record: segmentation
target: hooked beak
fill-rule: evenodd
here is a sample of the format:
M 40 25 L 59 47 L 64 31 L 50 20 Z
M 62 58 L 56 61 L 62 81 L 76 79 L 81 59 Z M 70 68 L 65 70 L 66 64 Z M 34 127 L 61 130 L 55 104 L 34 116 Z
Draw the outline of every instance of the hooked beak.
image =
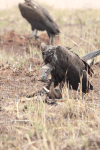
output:
M 44 82 L 46 81 L 48 76 L 51 72 L 53 69 L 53 67 L 49 64 L 44 65 L 41 69 L 42 77 L 41 81 Z

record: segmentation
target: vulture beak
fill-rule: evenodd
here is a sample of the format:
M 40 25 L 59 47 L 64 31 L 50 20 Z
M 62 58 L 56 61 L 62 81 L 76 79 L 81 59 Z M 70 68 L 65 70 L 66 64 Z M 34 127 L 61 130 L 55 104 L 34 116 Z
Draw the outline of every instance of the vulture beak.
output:
M 49 64 L 44 65 L 41 69 L 42 77 L 41 81 L 44 82 L 46 81 L 48 76 L 51 72 L 53 69 L 53 67 Z

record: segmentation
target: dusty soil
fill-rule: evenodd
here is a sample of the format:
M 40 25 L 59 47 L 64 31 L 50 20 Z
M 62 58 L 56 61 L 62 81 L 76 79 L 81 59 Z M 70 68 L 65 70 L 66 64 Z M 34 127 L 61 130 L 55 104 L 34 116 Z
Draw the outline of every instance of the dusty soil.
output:
M 41 89 L 44 84 L 39 81 L 38 81 L 41 77 L 41 73 L 40 69 L 38 70 L 35 68 L 41 68 L 42 64 L 42 60 L 36 57 L 32 57 L 27 60 L 28 64 L 23 69 L 15 68 L 17 69 L 12 69 L 8 67 L 7 68 L 2 64 L 0 64 L 0 90 L 1 92 L 0 99 L 4 104 L 5 100 L 3 100 L 9 97 L 13 102 L 15 95 L 16 95 L 19 97 L 23 96 L 24 92 L 22 91 L 25 91 L 25 93 L 29 93 L 34 92 L 40 89 Z M 23 36 L 18 35 L 13 31 L 11 31 L 6 34 L 7 35 L 2 36 L 2 39 L 0 43 L 0 51 L 4 52 L 2 51 L 4 50 L 7 54 L 12 55 L 21 55 L 23 56 L 25 52 L 28 55 L 30 52 L 29 45 L 33 46 L 31 47 L 36 47 L 37 51 L 41 52 L 40 51 L 40 46 L 41 42 L 45 42 L 47 45 L 50 42 L 48 37 L 46 33 L 42 33 L 39 38 L 40 39 L 34 40 L 36 39 L 31 40 L 27 37 L 29 37 L 29 35 L 21 35 Z M 32 69 L 30 73 L 29 69 L 30 63 Z M 58 43 L 58 39 L 56 39 L 55 41 L 56 45 Z M 13 51 L 12 49 L 13 46 Z
M 22 119 L 26 119 L 27 121 L 27 114 L 24 118 L 24 114 L 26 110 L 28 110 L 26 103 L 29 102 L 29 105 L 31 101 L 38 101 L 42 99 L 38 96 L 34 97 L 34 99 L 30 98 L 26 98 L 26 95 L 33 93 L 42 88 L 42 87 L 46 84 L 39 81 L 38 81 L 41 77 L 41 71 L 40 71 L 42 64 L 42 58 L 41 60 L 37 57 L 32 57 L 27 60 L 29 62 L 22 68 L 12 68 L 8 66 L 6 61 L 6 64 L 0 64 L 0 115 L 0 121 L 1 125 L 0 130 L 0 134 L 4 137 L 9 136 L 12 140 L 15 136 L 15 132 L 17 135 L 17 132 L 13 129 L 8 129 L 10 128 L 3 123 L 8 122 L 11 126 L 17 123 L 13 120 L 17 120 L 19 119 L 15 114 L 14 109 L 18 101 L 22 103 L 20 112 L 22 115 Z M 14 31 L 12 31 L 3 36 L 2 37 L 0 43 L 0 50 L 1 52 L 5 51 L 8 54 L 17 56 L 17 54 L 21 56 L 23 56 L 25 52 L 28 55 L 30 52 L 29 48 L 29 44 L 36 48 L 37 51 L 40 52 L 40 43 L 43 41 L 48 44 L 49 44 L 49 40 L 46 34 L 41 34 L 39 39 L 35 40 L 29 40 L 28 35 L 23 35 L 21 36 L 17 35 Z M 87 100 L 94 103 L 98 105 L 100 102 L 100 61 L 93 66 L 94 74 L 92 78 L 91 77 L 91 81 L 95 89 L 88 94 L 88 98 Z M 54 118 L 50 118 L 53 119 L 58 119 L 59 123 L 62 118 L 61 112 L 59 110 L 60 105 L 57 105 L 51 109 L 50 107 L 48 106 L 53 107 L 47 104 L 49 103 L 44 103 L 45 105 L 46 113 L 45 111 L 47 121 L 48 120 L 50 119 L 47 115 L 49 111 L 54 114 Z M 18 136 L 18 144 L 19 144 L 20 139 L 19 137 L 23 137 L 24 144 L 28 142 L 27 141 L 25 137 L 21 136 Z M 45 100 L 45 96 L 41 95 L 43 101 Z M 26 126 L 31 126 L 31 124 L 27 122 Z M 58 39 L 55 40 L 56 44 L 58 44 Z M 30 65 L 31 63 L 31 71 L 29 71 Z M 59 104 L 63 102 L 58 100 Z M 23 124 L 24 123 L 20 123 L 20 125 Z M 76 93 L 76 91 L 73 92 Z M 34 138 L 37 139 L 37 137 Z M 13 105 L 13 110 L 12 108 Z M 25 133 L 26 135 L 26 130 Z M 3 148 L 6 149 L 8 148 Z
M 25 90 L 26 93 L 36 92 L 34 91 L 41 89 L 44 84 L 39 81 L 38 81 L 41 77 L 41 71 L 36 69 L 37 65 L 40 69 L 42 65 L 42 60 L 38 59 L 40 58 L 33 57 L 28 59 L 29 64 L 24 67 L 26 68 L 21 69 L 17 69 L 17 68 L 13 70 L 14 69 L 4 67 L 1 63 L 0 66 L 0 90 L 1 94 L 0 96 L 0 100 L 4 103 L 4 101 L 3 99 L 9 98 L 12 102 L 15 98 L 13 98 L 17 96 L 19 97 L 23 96 Z M 46 33 L 43 33 L 41 34 L 39 39 L 37 40 L 30 40 L 28 37 L 28 35 L 21 35 L 23 36 L 18 35 L 13 31 L 9 32 L 6 35 L 2 36 L 2 40 L 0 44 L 0 49 L 2 52 L 4 48 L 5 50 L 5 51 L 11 55 L 11 53 L 23 55 L 26 51 L 27 54 L 30 53 L 28 45 L 30 44 L 38 49 L 36 50 L 40 52 L 40 44 L 43 40 L 46 44 L 49 44 L 49 39 Z M 93 101 L 94 100 L 95 100 L 99 102 L 100 98 L 100 62 L 98 62 L 94 65 L 93 66 L 94 74 L 92 78 L 90 80 L 94 87 L 94 90 L 89 92 L 90 98 L 92 94 Z M 30 73 L 28 70 L 30 63 L 32 64 L 32 70 Z M 57 40 L 56 38 L 55 43 L 58 44 L 58 39 Z M 13 45 L 13 52 L 11 49 Z
M 33 93 L 42 88 L 45 83 L 38 81 L 41 77 L 41 73 L 40 69 L 42 65 L 42 60 L 38 59 L 40 58 L 32 57 L 34 58 L 29 58 L 28 61 L 29 63 L 24 67 L 26 68 L 21 69 L 15 68 L 17 69 L 12 69 L 8 67 L 7 68 L 2 65 L 4 64 L 0 64 L 0 102 L 1 106 L 0 107 L 0 111 L 2 111 L 2 117 L 0 117 L 0 120 L 4 120 L 4 116 L 6 115 L 8 121 L 10 116 L 7 115 L 3 108 L 9 104 L 7 103 L 12 103 L 21 98 L 22 97 L 26 97 L 27 94 L 29 94 Z M 49 44 L 49 40 L 46 34 L 41 34 L 39 39 L 37 40 L 29 40 L 28 35 L 18 36 L 14 31 L 10 31 L 12 32 L 8 32 L 4 37 L 3 35 L 2 40 L 0 44 L 0 51 L 4 51 L 2 50 L 5 49 L 5 51 L 11 55 L 12 54 L 18 54 L 23 55 L 24 53 L 28 54 L 30 53 L 28 45 L 29 45 L 29 43 L 33 46 L 35 46 L 40 53 L 40 43 L 43 41 L 48 44 Z M 93 66 L 94 74 L 92 78 L 91 77 L 91 81 L 94 87 L 94 91 L 90 91 L 88 99 L 91 101 L 92 100 L 96 102 L 97 104 L 100 103 L 100 61 Z M 31 73 L 29 70 L 29 66 L 31 64 L 32 69 Z M 58 40 L 56 40 L 56 45 L 58 42 Z M 13 45 L 13 52 L 11 49 Z M 39 67 L 38 71 L 37 68 L 37 67 Z M 9 102 L 8 100 L 9 98 Z

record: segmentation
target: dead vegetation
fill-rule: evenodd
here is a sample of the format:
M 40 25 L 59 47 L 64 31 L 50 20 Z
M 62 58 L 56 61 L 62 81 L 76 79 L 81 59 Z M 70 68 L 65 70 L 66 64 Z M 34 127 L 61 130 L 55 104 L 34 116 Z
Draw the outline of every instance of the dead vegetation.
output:
M 27 98 L 26 95 L 27 94 L 34 92 L 42 88 L 44 84 L 39 81 L 41 74 L 42 59 L 40 49 L 40 43 L 44 42 L 49 45 L 49 39 L 45 33 L 39 33 L 40 38 L 36 40 L 28 40 L 30 26 L 28 24 L 20 15 L 18 8 L 13 8 L 13 9 L 1 12 L 0 15 L 1 20 L 0 25 L 1 32 L 0 35 L 0 102 L 0 149 L 3 150 L 7 149 L 10 150 L 25 150 L 29 149 L 38 150 L 93 150 L 100 150 L 100 57 L 96 58 L 94 62 L 98 62 L 93 66 L 94 74 L 92 78 L 90 79 L 95 89 L 88 94 L 83 96 L 81 92 L 77 92 L 72 90 L 68 92 L 66 85 L 63 91 L 63 99 L 57 101 L 57 103 L 53 105 L 49 105 L 43 101 L 45 101 L 45 95 L 37 95 L 31 98 Z M 55 44 L 61 44 L 67 46 L 74 48 L 72 50 L 81 56 L 90 51 L 97 49 L 99 49 L 100 45 L 100 10 L 53 10 L 53 8 L 48 7 L 58 24 L 61 32 L 60 36 L 56 37 Z

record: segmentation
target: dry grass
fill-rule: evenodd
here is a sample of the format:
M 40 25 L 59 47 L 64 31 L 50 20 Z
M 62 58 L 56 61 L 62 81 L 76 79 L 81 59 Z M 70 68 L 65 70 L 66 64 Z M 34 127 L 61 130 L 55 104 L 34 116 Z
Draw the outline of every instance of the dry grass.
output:
M 96 102 L 96 97 L 94 97 L 94 92 L 90 98 L 88 93 L 82 100 L 82 93 L 76 93 L 76 97 L 73 90 L 68 94 L 68 91 L 66 87 L 63 90 L 63 102 L 57 101 L 60 102 L 56 105 L 48 105 L 43 102 L 45 97 L 41 96 L 36 96 L 29 99 L 18 93 L 23 92 L 21 91 L 27 92 L 28 88 L 25 87 L 28 86 L 31 90 L 36 88 L 40 86 L 38 82 L 31 83 L 31 77 L 27 84 L 22 80 L 24 80 L 22 75 L 21 78 L 22 86 L 19 90 L 19 84 L 14 91 L 13 89 L 13 95 L 9 95 L 12 97 L 7 97 L 3 94 L 2 87 L 2 83 L 0 86 L 0 90 L 2 97 L 0 97 L 0 150 L 28 150 L 67 150 L 100 150 L 100 104 Z M 59 43 L 65 46 L 73 47 L 73 51 L 81 56 L 88 52 L 100 48 L 100 10 L 91 10 L 93 9 L 85 10 L 55 10 L 52 8 L 48 7 L 58 24 L 61 32 L 59 39 Z M 1 38 L 2 40 L 2 35 L 6 33 L 11 30 L 15 30 L 19 34 L 27 34 L 31 31 L 30 26 L 21 16 L 17 7 L 12 9 L 0 12 L 0 20 Z M 15 70 L 27 68 L 30 72 L 30 62 L 26 63 L 30 57 L 34 57 L 38 58 L 42 60 L 40 51 L 37 51 L 35 47 L 29 46 L 30 50 L 30 54 L 16 55 L 13 53 L 6 53 L 5 48 L 2 50 L 0 50 L 0 66 L 1 72 L 5 67 L 5 70 L 9 68 L 14 72 Z M 40 72 L 40 66 L 35 66 L 35 71 Z M 9 91 L 12 89 L 7 89 L 8 94 L 12 94 Z M 99 57 L 94 61 L 100 61 Z M 35 75 L 40 77 L 40 73 Z M 3 76 L 1 76 L 0 79 L 1 80 Z M 8 88 L 8 81 L 7 86 Z

